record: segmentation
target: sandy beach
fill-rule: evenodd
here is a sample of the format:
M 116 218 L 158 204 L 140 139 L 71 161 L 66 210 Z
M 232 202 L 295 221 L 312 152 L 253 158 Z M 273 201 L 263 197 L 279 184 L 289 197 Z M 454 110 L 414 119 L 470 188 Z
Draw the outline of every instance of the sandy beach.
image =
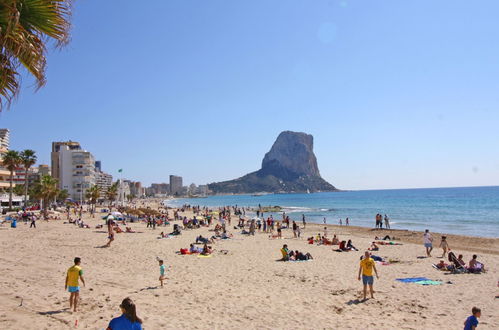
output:
M 95 225 L 104 223 L 99 213 L 94 220 L 86 214 L 83 220 L 91 225 L 91 229 L 83 229 L 71 224 L 62 224 L 66 220 L 38 221 L 36 230 L 20 222 L 15 230 L 6 225 L 0 228 L 0 241 L 2 252 L 0 259 L 0 329 L 66 329 L 70 328 L 105 329 L 112 318 L 120 315 L 119 304 L 123 298 L 130 297 L 135 301 L 145 329 L 326 329 L 461 329 L 473 306 L 482 308 L 479 329 L 499 329 L 498 270 L 499 239 L 446 235 L 453 252 L 463 254 L 467 262 L 475 252 L 488 270 L 482 274 L 447 274 L 431 267 L 440 260 L 441 249 L 435 248 L 432 258 L 417 259 L 425 254 L 422 242 L 422 233 L 409 231 L 374 231 L 367 228 L 328 226 L 329 237 L 335 232 L 341 240 L 351 239 L 359 251 L 337 253 L 331 246 L 307 244 L 306 238 L 318 233 L 325 226 L 308 223 L 300 239 L 294 239 L 291 229 L 283 229 L 284 239 L 269 239 L 269 234 L 259 233 L 250 237 L 239 234 L 240 230 L 231 229 L 234 239 L 219 241 L 213 245 L 215 251 L 210 258 L 175 254 L 181 248 L 188 248 L 198 235 L 211 236 L 213 227 L 183 231 L 179 237 L 158 240 L 159 232 L 172 232 L 172 225 L 150 229 L 143 223 L 129 224 L 136 233 L 119 233 L 110 248 L 101 248 L 107 242 L 105 229 L 95 229 Z M 399 261 L 388 265 L 376 264 L 380 277 L 375 283 L 375 298 L 361 302 L 362 283 L 357 280 L 359 259 L 376 235 L 387 235 L 396 236 L 403 245 L 383 245 L 375 254 L 389 260 Z M 75 313 L 69 311 L 68 294 L 64 289 L 65 275 L 75 256 L 81 257 L 87 286 L 82 288 L 80 310 Z M 284 243 L 291 249 L 312 253 L 314 260 L 299 262 L 280 262 L 280 249 Z M 425 277 L 441 282 L 440 286 L 398 282 L 396 278 Z M 159 287 L 159 269 L 156 256 L 165 260 L 167 281 L 164 288 Z M 435 245 L 439 243 L 439 235 L 434 233 Z

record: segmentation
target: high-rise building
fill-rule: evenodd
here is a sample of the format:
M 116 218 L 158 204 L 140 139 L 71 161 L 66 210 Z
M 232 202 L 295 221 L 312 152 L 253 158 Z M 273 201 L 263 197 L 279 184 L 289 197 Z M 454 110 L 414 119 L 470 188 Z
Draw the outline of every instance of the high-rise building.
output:
M 170 175 L 169 177 L 170 183 L 170 194 L 173 195 L 178 195 L 182 193 L 182 189 L 183 183 L 182 177 L 174 175 Z
M 7 169 L 2 166 L 1 167 L 1 162 L 2 156 L 4 153 L 8 151 L 10 142 L 9 139 L 9 129 L 0 129 L 0 189 L 5 189 L 9 187 L 10 187 L 9 179 L 10 175 L 10 173 Z
M 95 161 L 94 156 L 89 152 L 81 149 L 78 143 L 77 147 L 74 145 L 61 145 L 51 154 L 59 156 L 56 163 L 54 158 L 53 160 L 56 164 L 58 172 L 56 175 L 58 176 L 60 188 L 68 191 L 70 198 L 79 201 L 84 201 L 86 190 L 95 184 L 96 184 Z M 54 169 L 52 169 L 52 174 L 54 177 Z
M 101 192 L 105 192 L 106 191 L 111 187 L 113 178 L 110 174 L 100 171 L 96 171 L 96 182 L 95 184 L 99 187 Z
M 67 149 L 71 151 L 74 150 L 81 150 L 81 147 L 79 143 L 74 141 L 68 141 L 64 142 L 52 142 L 51 163 L 51 173 L 53 178 L 59 180 L 59 187 L 62 188 L 61 181 L 61 171 L 59 166 L 60 162 L 60 156 L 59 154 L 62 147 L 67 147 Z

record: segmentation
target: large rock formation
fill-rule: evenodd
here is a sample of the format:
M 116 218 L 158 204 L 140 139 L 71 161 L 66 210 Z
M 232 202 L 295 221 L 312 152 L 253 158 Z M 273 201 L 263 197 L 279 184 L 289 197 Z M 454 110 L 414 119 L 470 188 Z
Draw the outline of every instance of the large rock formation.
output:
M 316 158 L 313 152 L 313 136 L 308 134 L 297 132 L 285 131 L 280 134 L 270 150 L 265 156 L 263 160 L 261 169 L 234 180 L 209 184 L 209 189 L 216 193 L 244 193 L 267 192 L 300 192 L 337 191 L 335 187 L 321 178 L 318 167 Z

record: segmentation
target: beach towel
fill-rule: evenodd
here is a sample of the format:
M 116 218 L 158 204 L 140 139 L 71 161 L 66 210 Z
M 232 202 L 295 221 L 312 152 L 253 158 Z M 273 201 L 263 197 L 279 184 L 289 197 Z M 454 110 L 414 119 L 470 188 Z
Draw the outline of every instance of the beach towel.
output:
M 411 278 L 400 278 L 395 280 L 405 283 L 412 283 L 422 281 L 428 281 L 429 279 L 425 277 L 415 277 Z
M 416 284 L 425 285 L 439 285 L 443 283 L 439 281 L 428 280 L 424 280 L 426 281 L 419 281 L 415 282 Z
M 198 255 L 198 258 L 211 258 L 212 257 L 211 253 L 210 255 Z

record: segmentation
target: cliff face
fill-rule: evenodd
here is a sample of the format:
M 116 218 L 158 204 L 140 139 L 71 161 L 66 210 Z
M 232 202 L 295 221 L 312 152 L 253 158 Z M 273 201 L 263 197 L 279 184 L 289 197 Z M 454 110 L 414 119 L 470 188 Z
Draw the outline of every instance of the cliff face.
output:
M 299 192 L 336 191 L 337 189 L 326 181 L 321 178 L 318 167 L 316 158 L 313 152 L 313 139 L 312 135 L 298 132 L 285 131 L 280 134 L 270 150 L 265 156 L 263 160 L 261 169 L 234 180 L 209 184 L 209 188 L 216 193 L 242 193 L 265 192 Z

